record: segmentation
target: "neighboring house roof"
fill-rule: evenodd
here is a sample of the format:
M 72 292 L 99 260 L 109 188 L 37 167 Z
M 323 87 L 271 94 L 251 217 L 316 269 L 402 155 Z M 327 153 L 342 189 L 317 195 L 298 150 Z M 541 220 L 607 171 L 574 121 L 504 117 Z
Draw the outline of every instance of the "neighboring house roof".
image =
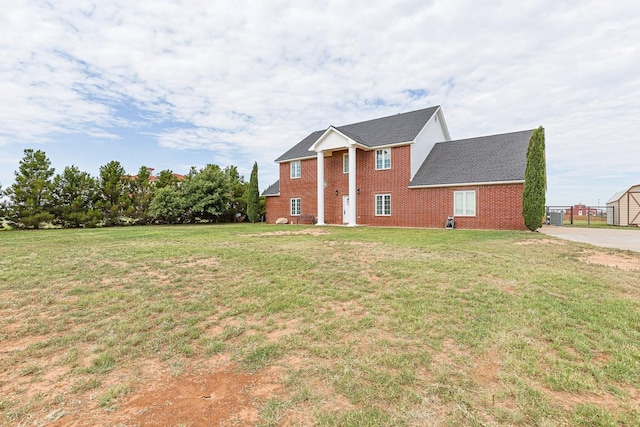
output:
M 151 175 L 151 173 L 156 169 L 149 167 L 145 166 L 146 170 L 150 173 L 148 180 L 152 182 L 156 181 L 158 178 L 158 176 Z M 179 181 L 183 181 L 185 178 L 185 176 L 180 174 L 172 173 L 173 176 Z M 135 180 L 139 177 L 136 175 L 127 175 L 126 177 L 130 180 Z
M 438 111 L 439 106 L 419 110 L 337 127 L 331 126 L 362 145 L 371 148 L 413 141 L 431 118 Z M 274 161 L 281 162 L 305 158 L 315 157 L 317 154 L 308 150 L 327 130 L 322 130 L 313 132 Z
M 279 180 L 273 184 L 266 189 L 262 194 L 262 196 L 278 196 L 280 193 L 280 185 Z
M 408 187 L 460 185 L 472 183 L 487 183 L 517 181 L 524 181 L 527 160 L 526 155 L 533 130 L 517 132 L 437 143 L 427 157 L 410 183 Z

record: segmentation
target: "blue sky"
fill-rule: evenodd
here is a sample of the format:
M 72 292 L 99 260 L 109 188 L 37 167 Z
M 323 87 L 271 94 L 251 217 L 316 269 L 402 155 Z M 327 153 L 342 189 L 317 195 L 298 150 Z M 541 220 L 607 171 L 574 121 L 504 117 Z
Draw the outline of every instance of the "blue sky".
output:
M 276 180 L 279 172 L 273 160 L 312 131 L 440 104 L 454 139 L 545 127 L 548 174 L 547 204 L 603 203 L 616 192 L 640 182 L 640 2 L 489 1 L 479 4 L 471 0 L 343 1 L 149 1 L 63 2 L 23 1 L 4 4 L 0 20 L 0 185 L 9 186 L 25 148 L 44 149 L 58 173 L 71 164 L 96 176 L 100 166 L 117 159 L 133 175 L 142 165 L 182 173 L 205 164 L 236 165 L 247 180 L 254 161 L 259 162 L 261 191 Z

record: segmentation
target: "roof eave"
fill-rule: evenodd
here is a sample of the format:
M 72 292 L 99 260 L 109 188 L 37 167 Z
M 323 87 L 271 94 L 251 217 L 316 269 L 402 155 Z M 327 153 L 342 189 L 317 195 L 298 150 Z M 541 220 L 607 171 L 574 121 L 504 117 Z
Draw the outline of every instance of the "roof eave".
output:
M 280 160 L 278 159 L 273 162 L 277 163 L 288 163 L 293 161 L 304 160 L 312 159 L 316 158 L 315 154 L 310 154 L 307 156 L 293 158 L 289 158 Z
M 495 181 L 479 182 L 457 183 L 440 184 L 420 185 L 413 185 L 409 184 L 409 188 L 419 189 L 420 188 L 431 188 L 454 187 L 472 186 L 489 185 L 500 185 L 521 184 L 525 182 L 524 180 L 510 180 L 508 181 Z

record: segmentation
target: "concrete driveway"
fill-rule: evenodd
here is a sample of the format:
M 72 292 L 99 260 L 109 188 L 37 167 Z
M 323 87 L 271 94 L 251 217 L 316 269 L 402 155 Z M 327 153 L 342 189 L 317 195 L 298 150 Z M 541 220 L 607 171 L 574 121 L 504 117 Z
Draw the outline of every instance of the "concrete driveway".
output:
M 572 241 L 587 243 L 598 246 L 640 252 L 640 230 L 636 229 L 624 229 L 592 228 L 566 227 L 560 226 L 544 225 L 539 231 L 545 234 L 556 237 Z

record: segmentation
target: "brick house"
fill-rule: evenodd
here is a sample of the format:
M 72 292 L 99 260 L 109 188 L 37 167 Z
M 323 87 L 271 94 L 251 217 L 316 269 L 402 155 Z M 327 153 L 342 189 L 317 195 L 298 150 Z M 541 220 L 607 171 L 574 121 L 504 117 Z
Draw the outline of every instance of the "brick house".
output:
M 455 216 L 455 228 L 526 230 L 521 212 L 527 149 L 533 130 L 452 141 L 441 108 L 437 106 L 410 112 L 313 132 L 278 158 L 280 179 L 262 193 L 266 198 L 266 221 L 274 224 L 279 217 L 294 223 L 302 216 L 313 216 L 318 225 L 331 224 L 443 228 L 449 216 Z

